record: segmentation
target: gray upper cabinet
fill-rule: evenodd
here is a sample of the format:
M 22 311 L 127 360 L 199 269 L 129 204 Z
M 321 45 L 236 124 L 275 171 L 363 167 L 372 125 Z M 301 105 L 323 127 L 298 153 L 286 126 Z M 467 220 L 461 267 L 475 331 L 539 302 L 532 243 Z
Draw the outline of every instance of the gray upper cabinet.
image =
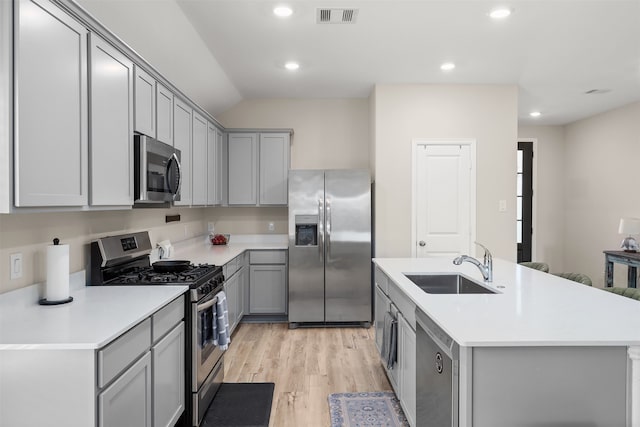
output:
M 193 114 L 193 129 L 192 152 L 192 205 L 203 206 L 207 204 L 207 197 L 208 187 L 207 183 L 208 179 L 207 173 L 208 165 L 207 144 L 208 146 L 208 123 L 206 119 L 194 111 Z
M 173 146 L 173 104 L 174 96 L 172 92 L 159 83 L 156 83 L 156 132 L 157 130 L 156 138 L 160 141 Z
M 133 130 L 133 63 L 116 49 L 96 35 L 90 34 L 90 124 L 90 204 L 94 206 L 125 205 L 133 205 L 133 150 L 132 146 Z
M 285 133 L 262 133 L 260 136 L 259 159 L 259 205 L 287 205 L 288 201 L 288 181 L 290 138 L 289 134 Z
M 217 152 L 217 128 L 212 123 L 208 123 L 207 130 L 207 173 L 206 177 L 207 183 L 207 205 L 211 206 L 216 204 L 216 192 L 218 183 L 217 176 L 217 165 L 216 167 L 218 153 Z
M 288 133 L 230 133 L 228 137 L 228 205 L 287 205 L 290 138 Z
M 228 205 L 256 205 L 258 200 L 257 195 L 258 135 L 254 133 L 234 133 L 228 135 Z
M 226 174 L 226 165 L 224 152 L 223 148 L 224 144 L 224 134 L 213 124 L 209 122 L 208 133 L 208 161 L 207 178 L 208 184 L 207 205 L 212 206 L 218 206 L 223 204 L 223 191 Z
M 156 138 L 156 80 L 139 67 L 135 66 L 135 114 L 134 118 L 135 122 L 135 131 Z
M 227 134 L 218 129 L 216 133 L 216 168 L 215 172 L 216 176 L 215 205 L 224 205 L 228 204 L 228 151 Z
M 191 179 L 192 175 L 191 152 L 192 128 L 192 109 L 185 103 L 174 96 L 174 147 L 181 151 L 181 183 L 180 200 L 173 203 L 176 205 L 190 206 L 192 202 L 192 188 Z
M 82 206 L 87 204 L 88 200 L 87 64 L 87 29 L 48 1 L 30 0 L 20 0 L 17 4 L 17 21 L 15 61 L 17 107 L 15 111 L 16 124 L 14 139 L 14 204 L 19 207 L 38 206 Z

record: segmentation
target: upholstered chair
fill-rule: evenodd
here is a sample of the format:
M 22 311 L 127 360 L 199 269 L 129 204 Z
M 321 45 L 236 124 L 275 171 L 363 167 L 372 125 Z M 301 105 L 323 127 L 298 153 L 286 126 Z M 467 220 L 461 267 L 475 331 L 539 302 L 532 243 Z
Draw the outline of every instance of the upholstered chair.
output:
M 581 283 L 588 286 L 592 286 L 592 282 L 590 278 L 586 275 L 579 273 L 551 273 L 559 277 L 562 277 L 566 279 Z
M 548 273 L 549 271 L 549 265 L 543 262 L 520 262 L 519 265 L 525 266 L 534 269 L 542 271 Z

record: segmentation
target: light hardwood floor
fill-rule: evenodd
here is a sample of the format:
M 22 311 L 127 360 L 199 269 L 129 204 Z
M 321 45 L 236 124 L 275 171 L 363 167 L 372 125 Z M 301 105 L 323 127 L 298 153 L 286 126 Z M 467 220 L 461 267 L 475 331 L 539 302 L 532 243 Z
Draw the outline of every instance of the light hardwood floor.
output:
M 230 348 L 225 354 L 225 382 L 274 382 L 275 386 L 270 423 L 270 427 L 302 426 L 325 427 L 330 426 L 328 395 L 332 393 L 380 391 L 391 390 L 375 347 L 374 328 L 304 328 L 289 330 L 287 324 L 256 324 L 242 323 L 232 337 Z

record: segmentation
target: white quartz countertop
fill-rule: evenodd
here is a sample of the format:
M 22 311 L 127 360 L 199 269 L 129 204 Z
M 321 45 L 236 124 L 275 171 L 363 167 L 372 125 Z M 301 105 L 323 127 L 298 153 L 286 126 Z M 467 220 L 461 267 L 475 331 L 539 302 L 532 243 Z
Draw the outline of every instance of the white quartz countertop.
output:
M 207 237 L 199 237 L 175 244 L 173 259 L 188 260 L 195 264 L 204 263 L 219 265 L 221 266 L 227 263 L 240 254 L 247 250 L 284 250 L 288 249 L 288 235 L 232 235 L 230 241 L 227 245 L 212 245 Z
M 403 273 L 445 273 L 458 272 L 482 283 L 482 277 L 478 268 L 468 262 L 456 267 L 449 258 L 428 258 L 374 259 L 375 264 L 426 314 L 462 346 L 617 346 L 640 345 L 640 301 L 624 297 L 499 259 L 493 259 L 493 282 L 486 285 L 498 294 L 427 294 L 407 278 Z
M 188 286 L 88 286 L 71 289 L 70 294 L 75 300 L 64 305 L 50 306 L 39 305 L 36 297 L 25 303 L 24 297 L 9 293 L 0 295 L 0 350 L 43 349 L 97 349 L 104 346 L 188 290 Z

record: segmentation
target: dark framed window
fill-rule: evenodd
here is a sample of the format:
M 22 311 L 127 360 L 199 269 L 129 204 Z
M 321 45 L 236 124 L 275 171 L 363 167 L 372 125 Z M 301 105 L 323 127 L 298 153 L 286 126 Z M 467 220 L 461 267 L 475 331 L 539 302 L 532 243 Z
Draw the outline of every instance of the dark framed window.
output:
M 517 161 L 517 247 L 517 262 L 531 261 L 532 255 L 532 206 L 533 190 L 532 186 L 533 162 L 533 142 L 518 142 Z

